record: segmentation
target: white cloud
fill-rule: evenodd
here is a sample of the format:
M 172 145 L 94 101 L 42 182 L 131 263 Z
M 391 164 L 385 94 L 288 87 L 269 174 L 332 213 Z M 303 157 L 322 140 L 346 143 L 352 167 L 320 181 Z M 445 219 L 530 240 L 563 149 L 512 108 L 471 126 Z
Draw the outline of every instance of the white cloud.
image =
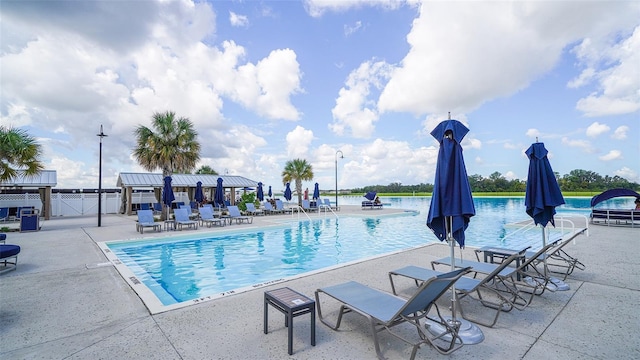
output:
M 356 138 L 367 138 L 371 136 L 375 128 L 374 124 L 378 119 L 379 115 L 374 103 L 367 101 L 372 88 L 379 89 L 382 83 L 388 76 L 390 67 L 384 62 L 365 62 L 360 65 L 359 68 L 350 73 L 345 86 L 339 92 L 339 96 L 336 100 L 336 104 L 332 111 L 334 122 L 328 126 L 334 133 L 341 136 L 348 134 Z
M 297 127 L 286 135 L 287 151 L 287 155 L 290 157 L 297 158 L 304 157 L 307 155 L 310 144 L 313 139 L 313 132 L 304 128 L 300 126 L 295 126 Z
M 605 161 L 610 161 L 620 159 L 622 158 L 622 154 L 621 151 L 617 150 L 612 150 L 608 153 L 599 157 L 600 160 Z
M 360 21 L 356 21 L 356 22 L 353 26 L 345 25 L 344 26 L 344 33 L 346 37 L 347 37 L 358 31 L 362 28 L 362 22 Z
M 588 127 L 586 131 L 586 135 L 590 137 L 594 137 L 594 138 L 600 135 L 609 131 L 610 127 L 605 124 L 601 124 L 597 122 L 594 122 Z
M 571 81 L 569 85 L 579 86 L 588 84 L 592 81 L 597 81 L 597 91 L 578 101 L 576 108 L 587 116 L 591 117 L 632 113 L 640 109 L 640 66 L 640 25 L 630 35 L 617 43 L 620 33 L 611 34 L 611 38 L 600 41 L 594 41 L 588 38 L 573 49 L 576 55 L 586 68 L 583 72 L 588 74 Z M 611 42 L 617 42 L 612 45 Z
M 622 140 L 627 138 L 627 132 L 629 131 L 629 127 L 624 125 L 618 127 L 611 136 L 613 139 Z
M 510 95 L 526 87 L 557 64 L 566 46 L 590 35 L 619 29 L 624 24 L 633 24 L 637 22 L 637 6 L 627 3 L 595 2 L 425 2 L 421 3 L 420 16 L 414 20 L 411 32 L 407 37 L 411 49 L 393 73 L 392 77 L 380 96 L 378 105 L 380 112 L 395 111 L 404 111 L 418 114 L 449 111 L 469 112 L 489 100 Z
M 249 25 L 249 21 L 247 16 L 234 13 L 234 12 L 230 11 L 229 14 L 229 20 L 232 26 L 237 27 L 245 27 Z
M 537 129 L 535 129 L 531 128 L 526 131 L 526 136 L 533 139 L 533 138 L 538 139 L 541 135 L 540 131 Z
M 593 153 L 595 150 L 592 146 L 590 142 L 585 140 L 574 140 L 570 139 L 567 137 L 563 137 L 562 140 L 562 144 L 566 145 L 570 147 L 574 147 L 582 149 L 584 152 L 589 153 Z
M 616 175 L 626 179 L 631 182 L 633 182 L 640 183 L 640 174 L 638 174 L 638 172 L 627 167 L 624 167 L 614 172 L 614 175 Z
M 304 4 L 306 9 L 310 16 L 315 17 L 321 17 L 326 11 L 337 12 L 342 12 L 351 9 L 366 6 L 378 7 L 387 10 L 393 10 L 405 3 L 413 3 L 416 1 L 410 0 L 411 1 L 388 0 L 351 0 L 347 1 L 341 0 L 305 0 Z

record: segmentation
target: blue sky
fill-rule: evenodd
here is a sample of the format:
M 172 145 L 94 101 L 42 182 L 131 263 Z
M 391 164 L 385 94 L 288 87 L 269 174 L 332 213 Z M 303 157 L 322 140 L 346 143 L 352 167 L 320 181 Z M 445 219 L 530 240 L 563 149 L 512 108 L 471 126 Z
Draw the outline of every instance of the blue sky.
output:
M 396 182 L 404 184 L 433 183 L 438 143 L 428 134 L 449 113 L 471 129 L 462 144 L 468 173 L 487 177 L 497 171 L 509 179 L 526 179 L 528 162 L 523 152 L 538 139 L 546 144 L 553 169 L 563 175 L 579 168 L 640 183 L 640 3 L 620 1 L 449 1 L 241 1 L 215 2 L 169 1 L 2 1 L 0 37 L 0 124 L 25 129 L 43 144 L 45 168 L 57 170 L 59 187 L 97 188 L 98 179 L 98 133 L 101 124 L 108 136 L 103 143 L 103 187 L 115 187 L 119 172 L 144 172 L 131 156 L 135 140 L 132 131 L 139 125 L 150 125 L 153 112 L 171 110 L 195 123 L 203 149 L 200 165 L 209 165 L 220 173 L 238 174 L 282 190 L 281 173 L 287 160 L 305 158 L 313 167 L 315 178 L 304 186 L 318 182 L 322 189 L 334 189 L 336 152 L 341 150 L 345 158 L 338 160 L 338 184 L 341 189 Z

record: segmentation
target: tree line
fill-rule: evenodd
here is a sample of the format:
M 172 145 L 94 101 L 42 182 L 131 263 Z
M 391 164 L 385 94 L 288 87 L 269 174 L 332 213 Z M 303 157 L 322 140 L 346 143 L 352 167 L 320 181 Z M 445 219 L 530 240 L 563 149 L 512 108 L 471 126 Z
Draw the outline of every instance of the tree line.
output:
M 576 169 L 562 176 L 556 172 L 556 178 L 560 187 L 563 192 L 601 192 L 609 189 L 618 188 L 630 189 L 636 191 L 640 191 L 640 184 L 635 182 L 631 182 L 619 176 L 602 176 L 595 172 L 581 169 Z M 526 181 L 518 179 L 508 180 L 499 172 L 494 172 L 488 177 L 476 174 L 468 176 L 472 192 L 526 192 Z M 379 193 L 431 193 L 433 190 L 433 184 L 425 183 L 414 185 L 403 185 L 400 183 L 392 183 L 388 185 L 377 185 L 367 186 L 362 188 L 352 189 L 352 193 L 357 194 L 365 193 L 371 191 L 375 191 Z

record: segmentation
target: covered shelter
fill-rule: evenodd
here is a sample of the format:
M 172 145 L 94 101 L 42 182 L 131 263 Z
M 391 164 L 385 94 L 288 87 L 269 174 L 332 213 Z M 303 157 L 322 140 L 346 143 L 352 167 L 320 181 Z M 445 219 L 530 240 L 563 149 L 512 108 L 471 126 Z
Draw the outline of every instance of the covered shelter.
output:
M 213 192 L 217 185 L 217 178 L 223 178 L 223 189 L 230 189 L 231 202 L 235 202 L 235 193 L 236 189 L 243 189 L 247 187 L 257 188 L 258 182 L 242 176 L 228 175 L 186 174 L 172 174 L 172 189 L 179 191 L 185 191 L 189 194 L 189 198 L 193 200 L 195 196 L 195 190 L 198 182 L 201 182 L 203 191 L 207 198 L 213 199 Z M 133 211 L 132 196 L 134 189 L 149 188 L 154 190 L 157 202 L 160 202 L 160 194 L 164 183 L 162 173 L 136 173 L 124 172 L 119 174 L 117 182 L 117 186 L 122 189 L 122 196 L 123 206 L 120 211 L 130 216 Z
M 38 175 L 28 176 L 20 175 L 10 181 L 0 182 L 0 188 L 4 190 L 7 189 L 13 190 L 34 189 L 38 189 L 42 206 L 40 210 L 40 214 L 45 220 L 49 220 L 52 214 L 51 207 L 51 200 L 52 188 L 57 185 L 57 174 L 56 170 L 42 170 Z

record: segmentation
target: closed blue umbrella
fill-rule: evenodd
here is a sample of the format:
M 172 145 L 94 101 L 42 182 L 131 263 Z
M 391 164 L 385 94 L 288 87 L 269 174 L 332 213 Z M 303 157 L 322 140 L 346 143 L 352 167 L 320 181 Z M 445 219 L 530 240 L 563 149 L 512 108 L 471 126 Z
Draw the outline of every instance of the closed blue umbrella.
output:
M 290 201 L 292 198 L 292 192 L 290 188 L 290 183 L 286 183 L 286 187 L 284 193 L 284 198 L 288 201 Z
M 465 236 L 464 232 L 468 226 L 471 217 L 475 215 L 475 208 L 465 166 L 462 150 L 460 143 L 469 130 L 466 126 L 456 120 L 444 120 L 430 133 L 440 143 L 437 161 L 433 193 L 427 219 L 427 225 L 440 240 L 447 240 L 450 246 L 451 269 L 455 270 L 455 241 L 462 249 L 465 245 Z M 465 326 L 461 326 L 459 335 L 463 338 L 465 344 L 477 343 L 483 340 L 484 336 L 479 328 L 470 322 L 465 322 Z M 452 289 L 452 313 L 451 322 L 463 323 L 456 318 L 456 300 L 455 285 Z M 435 327 L 430 331 L 436 331 Z
M 547 157 L 548 151 L 542 142 L 536 142 L 527 149 L 526 153 L 530 161 L 529 166 L 526 188 L 525 200 L 526 212 L 533 220 L 536 225 L 540 224 L 542 228 L 542 245 L 546 246 L 546 238 L 545 227 L 550 222 L 555 228 L 554 216 L 556 212 L 555 208 L 565 203 L 564 199 L 554 173 Z M 554 285 L 557 290 L 568 290 L 570 286 L 558 279 L 549 278 L 549 281 Z M 545 277 L 547 277 L 547 266 L 545 257 L 544 262 L 544 269 Z
M 166 176 L 164 179 L 164 184 L 162 192 L 162 203 L 168 207 L 166 219 L 170 218 L 169 217 L 169 212 L 173 202 L 175 199 L 171 184 L 172 180 L 171 176 Z
M 214 203 L 218 205 L 218 207 L 220 207 L 225 204 L 224 203 L 224 194 L 223 183 L 223 179 L 219 177 L 217 180 L 217 184 L 214 195 Z
M 315 183 L 314 190 L 312 198 L 315 200 L 319 199 L 320 197 L 319 184 L 317 183 Z
M 263 186 L 262 182 L 259 182 L 258 184 L 256 197 L 257 197 L 258 200 L 262 202 L 264 199 Z
M 273 195 L 272 191 L 272 187 L 270 185 L 268 191 L 268 195 L 271 199 Z
M 202 182 L 200 181 L 198 181 L 196 185 L 195 193 L 194 198 L 195 200 L 198 204 L 202 204 L 204 200 L 204 196 L 202 188 Z

